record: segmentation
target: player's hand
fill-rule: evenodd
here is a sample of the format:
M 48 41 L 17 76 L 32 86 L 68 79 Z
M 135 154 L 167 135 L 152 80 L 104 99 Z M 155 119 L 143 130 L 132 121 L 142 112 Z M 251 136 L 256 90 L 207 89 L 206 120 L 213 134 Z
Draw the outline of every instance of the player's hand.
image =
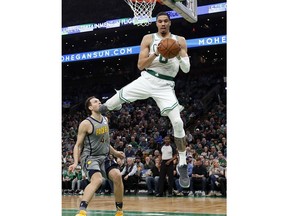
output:
M 77 166 L 77 164 L 73 164 L 68 167 L 68 172 L 73 172 Z
M 114 155 L 118 158 L 123 159 L 125 158 L 125 156 L 124 152 L 120 151 L 117 151 L 117 155 Z
M 160 43 L 159 42 L 156 48 L 155 53 L 157 56 L 161 53 L 158 52 L 158 48 Z

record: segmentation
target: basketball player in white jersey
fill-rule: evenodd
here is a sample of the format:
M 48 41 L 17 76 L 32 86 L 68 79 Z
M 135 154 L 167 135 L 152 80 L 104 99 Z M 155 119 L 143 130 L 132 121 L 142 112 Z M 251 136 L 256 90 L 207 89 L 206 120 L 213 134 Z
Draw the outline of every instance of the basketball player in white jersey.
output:
M 122 209 L 123 205 L 123 186 L 122 177 L 120 171 L 117 167 L 116 161 L 109 158 L 108 155 L 111 154 L 118 158 L 123 159 L 125 156 L 123 152 L 117 151 L 110 145 L 110 139 L 108 121 L 107 117 L 102 116 L 99 110 L 101 103 L 98 99 L 93 96 L 87 99 L 85 103 L 85 107 L 90 116 L 88 117 L 80 123 L 77 136 L 77 141 L 74 147 L 73 155 L 74 159 L 74 163 L 69 166 L 69 171 L 74 171 L 78 164 L 79 160 L 81 156 L 81 165 L 90 182 L 86 187 L 80 204 L 79 211 L 75 216 L 86 216 L 87 214 L 86 208 L 93 197 L 96 191 L 102 184 L 103 177 L 112 180 L 114 187 L 115 203 L 117 212 L 116 212 L 115 216 L 124 216 Z
M 168 116 L 173 127 L 174 135 L 174 140 L 179 153 L 179 169 L 180 177 L 179 182 L 182 188 L 189 188 L 190 182 L 187 171 L 186 154 L 186 146 L 184 126 L 180 114 L 183 109 L 183 107 L 179 104 L 174 91 L 175 82 L 173 80 L 176 76 L 180 68 L 184 73 L 188 73 L 190 70 L 190 63 L 187 51 L 187 45 L 184 37 L 175 35 L 170 32 L 171 21 L 169 15 L 165 12 L 159 12 L 156 17 L 156 25 L 158 29 L 157 33 L 148 34 L 144 36 L 141 43 L 138 64 L 138 68 L 142 71 L 140 77 L 121 89 L 104 104 L 100 107 L 100 112 L 104 113 L 108 110 L 119 110 L 124 102 L 129 103 L 138 100 L 146 99 L 152 96 L 160 110 L 162 116 Z M 158 43 L 165 38 L 172 38 L 178 41 L 181 47 L 179 54 L 175 58 L 167 59 L 160 55 L 157 50 Z

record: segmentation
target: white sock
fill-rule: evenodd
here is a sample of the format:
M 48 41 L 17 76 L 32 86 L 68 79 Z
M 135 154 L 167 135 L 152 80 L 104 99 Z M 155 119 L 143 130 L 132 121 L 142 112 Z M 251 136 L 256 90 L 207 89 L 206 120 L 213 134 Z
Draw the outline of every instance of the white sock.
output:
M 179 164 L 180 166 L 186 164 L 187 164 L 186 159 L 186 150 L 182 152 L 178 151 L 179 155 Z

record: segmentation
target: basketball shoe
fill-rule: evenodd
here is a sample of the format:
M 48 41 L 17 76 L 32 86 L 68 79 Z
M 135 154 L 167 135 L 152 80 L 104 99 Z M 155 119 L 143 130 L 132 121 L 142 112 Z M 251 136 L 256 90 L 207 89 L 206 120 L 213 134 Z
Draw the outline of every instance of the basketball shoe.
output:
M 100 106 L 99 111 L 101 114 L 104 114 L 109 111 L 108 107 L 104 104 Z M 112 110 L 118 111 L 122 109 L 122 105 L 121 104 L 114 109 Z
M 185 164 L 180 166 L 179 165 L 178 170 L 180 175 L 179 179 L 179 183 L 182 188 L 189 188 L 190 186 L 190 180 L 188 174 L 188 166 Z
M 87 216 L 87 212 L 84 210 L 80 210 L 78 214 L 75 215 L 77 216 Z
M 123 211 L 117 211 L 115 215 L 116 216 L 124 216 L 124 215 Z

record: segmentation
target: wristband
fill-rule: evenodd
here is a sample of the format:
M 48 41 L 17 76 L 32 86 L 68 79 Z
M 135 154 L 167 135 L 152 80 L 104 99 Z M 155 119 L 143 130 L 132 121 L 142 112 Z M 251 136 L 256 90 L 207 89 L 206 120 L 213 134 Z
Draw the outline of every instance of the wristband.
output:
M 157 58 L 159 55 L 160 54 L 157 55 L 155 51 L 154 54 Z

